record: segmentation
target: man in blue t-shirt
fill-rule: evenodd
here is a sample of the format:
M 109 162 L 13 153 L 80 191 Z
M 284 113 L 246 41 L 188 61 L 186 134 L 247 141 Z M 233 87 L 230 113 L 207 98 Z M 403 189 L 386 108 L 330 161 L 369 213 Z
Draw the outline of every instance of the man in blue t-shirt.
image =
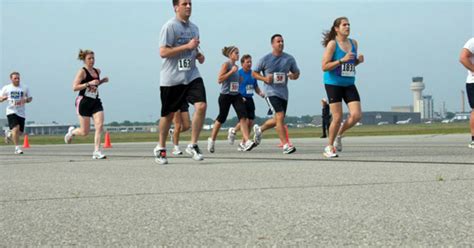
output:
M 266 100 L 274 114 L 273 118 L 268 120 L 260 127 L 257 125 L 254 126 L 254 143 L 259 144 L 261 140 L 262 134 L 265 130 L 275 127 L 281 142 L 283 144 L 283 154 L 290 154 L 296 151 L 296 149 L 287 139 L 285 133 L 284 122 L 288 101 L 288 80 L 298 80 L 300 73 L 300 71 L 293 56 L 283 52 L 284 46 L 284 41 L 282 35 L 276 34 L 271 37 L 272 52 L 263 57 L 253 69 L 252 75 L 255 79 L 263 81 L 265 83 L 264 87 L 266 95 Z
M 247 54 L 242 56 L 241 61 L 241 65 L 242 67 L 239 71 L 240 78 L 239 91 L 240 95 L 244 98 L 244 102 L 245 104 L 248 117 L 248 123 L 249 129 L 253 126 L 255 117 L 255 106 L 254 102 L 253 97 L 254 92 L 258 94 L 259 96 L 264 97 L 265 95 L 262 90 L 258 86 L 257 81 L 252 75 L 252 69 L 251 71 L 252 63 L 252 57 Z M 233 128 L 229 128 L 228 135 L 228 140 L 231 145 L 234 144 L 236 134 L 240 129 L 240 122 Z M 243 149 L 242 142 L 239 145 L 239 151 Z

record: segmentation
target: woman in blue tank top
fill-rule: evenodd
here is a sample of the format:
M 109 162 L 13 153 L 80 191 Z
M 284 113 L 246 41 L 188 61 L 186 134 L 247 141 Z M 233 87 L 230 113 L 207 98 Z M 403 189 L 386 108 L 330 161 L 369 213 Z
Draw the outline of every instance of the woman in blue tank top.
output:
M 349 39 L 350 29 L 350 24 L 348 18 L 344 17 L 340 17 L 335 20 L 330 31 L 325 32 L 322 43 L 325 49 L 322 61 L 322 69 L 324 72 L 324 83 L 330 106 L 330 110 L 332 115 L 332 122 L 330 123 L 328 145 L 324 149 L 324 156 L 331 158 L 337 157 L 336 151 L 342 151 L 342 134 L 361 120 L 361 112 L 362 114 L 359 94 L 355 85 L 356 66 L 364 62 L 364 57 L 357 52 L 358 42 L 353 39 Z M 341 124 L 343 116 L 342 107 L 342 99 L 347 104 L 349 111 L 349 117 Z

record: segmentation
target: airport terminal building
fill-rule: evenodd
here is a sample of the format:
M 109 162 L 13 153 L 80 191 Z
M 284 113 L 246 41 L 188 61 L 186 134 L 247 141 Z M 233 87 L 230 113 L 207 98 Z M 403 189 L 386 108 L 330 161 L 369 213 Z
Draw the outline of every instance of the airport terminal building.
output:
M 364 125 L 369 125 L 388 124 L 395 124 L 400 121 L 406 121 L 410 119 L 409 123 L 421 123 L 421 114 L 414 112 L 402 112 L 380 111 L 368 111 L 362 113 L 362 118 L 360 122 Z M 314 122 L 316 125 L 320 125 L 322 122 L 321 115 L 317 115 Z M 347 119 L 348 113 L 344 113 L 344 119 Z

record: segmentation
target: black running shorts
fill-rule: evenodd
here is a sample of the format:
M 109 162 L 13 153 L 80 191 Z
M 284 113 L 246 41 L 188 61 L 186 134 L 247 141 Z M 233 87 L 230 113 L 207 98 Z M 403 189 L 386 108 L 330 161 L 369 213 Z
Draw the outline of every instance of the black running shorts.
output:
M 78 96 L 76 99 L 76 111 L 78 115 L 85 117 L 91 117 L 96 113 L 104 110 L 100 99 L 98 98 L 96 99 L 83 96 Z
M 269 104 L 270 109 L 273 113 L 284 112 L 285 115 L 287 111 L 287 109 L 288 101 L 279 97 L 275 96 L 271 96 L 266 98 L 267 102 L 268 106 Z M 270 114 L 270 111 L 269 112 Z
M 19 116 L 15 114 L 10 114 L 6 116 L 8 117 L 7 118 L 10 130 L 14 129 L 17 126 L 19 126 L 20 132 L 24 132 L 25 122 L 25 118 Z
M 474 83 L 467 83 L 466 86 L 466 90 L 467 96 L 471 109 L 474 109 Z
M 239 120 L 243 118 L 247 118 L 246 106 L 243 100 L 243 98 L 240 94 L 238 95 L 220 94 L 218 101 L 219 105 L 219 116 L 215 119 L 221 123 L 221 124 L 225 123 L 226 120 L 230 110 L 230 106 L 232 105 L 234 109 Z
M 246 109 L 247 116 L 249 120 L 254 120 L 255 118 L 255 104 L 253 98 L 254 97 L 244 97 L 245 101 L 244 101 Z
M 357 89 L 355 85 L 347 86 L 341 86 L 331 85 L 325 84 L 325 87 L 328 99 L 329 99 L 329 103 L 335 103 L 342 102 L 343 99 L 346 104 L 355 101 L 359 101 L 360 103 L 360 97 Z
M 187 85 L 165 86 L 160 86 L 161 110 L 161 117 L 168 116 L 168 115 L 179 110 L 183 112 L 188 112 L 188 103 L 193 104 L 200 102 L 206 102 L 206 94 L 204 84 L 202 78 L 197 78 Z

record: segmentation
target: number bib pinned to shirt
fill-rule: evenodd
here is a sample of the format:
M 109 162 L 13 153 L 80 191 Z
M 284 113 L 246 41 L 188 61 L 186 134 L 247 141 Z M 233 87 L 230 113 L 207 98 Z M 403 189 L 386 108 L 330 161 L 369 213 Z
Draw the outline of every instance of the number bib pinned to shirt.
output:
M 187 71 L 191 70 L 191 59 L 185 58 L 186 59 L 182 59 L 178 60 L 178 71 Z
M 10 106 L 15 108 L 21 106 L 21 101 L 23 97 L 23 92 L 19 91 L 12 91 L 11 93 L 10 91 L 10 95 L 9 104 Z
M 246 88 L 246 94 L 250 95 L 253 94 L 254 90 L 254 86 L 252 85 L 247 85 Z
M 19 104 L 16 103 L 19 102 L 17 103 L 21 102 L 14 99 L 10 99 L 9 102 L 9 106 L 12 107 L 17 107 Z
M 89 87 L 87 88 L 86 89 L 86 90 L 84 94 L 85 96 L 91 98 L 96 99 L 98 95 L 98 89 L 97 87 L 93 88 Z
M 230 91 L 231 93 L 235 93 L 239 92 L 239 82 L 230 82 Z
M 355 68 L 355 64 L 353 63 L 345 63 L 341 64 L 341 76 L 344 77 L 355 77 L 355 72 L 356 74 Z
M 284 84 L 286 81 L 286 73 L 280 72 L 274 72 L 273 75 L 273 80 L 274 84 Z

